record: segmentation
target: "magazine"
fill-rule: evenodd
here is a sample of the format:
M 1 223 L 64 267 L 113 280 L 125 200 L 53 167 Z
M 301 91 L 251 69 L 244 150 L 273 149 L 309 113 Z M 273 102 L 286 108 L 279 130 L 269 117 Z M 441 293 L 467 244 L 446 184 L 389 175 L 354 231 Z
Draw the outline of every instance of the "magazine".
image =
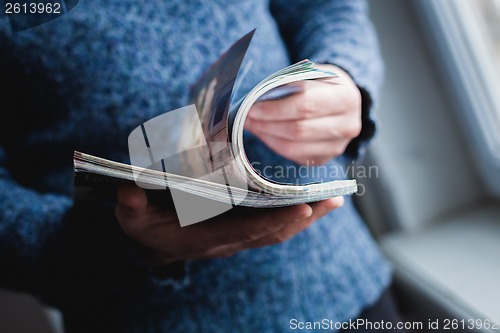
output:
M 81 152 L 74 152 L 75 178 L 76 185 L 91 186 L 108 183 L 133 182 L 144 189 L 175 191 L 237 206 L 260 207 L 277 207 L 318 201 L 333 197 L 354 194 L 357 190 L 356 180 L 342 180 L 302 185 L 283 184 L 267 179 L 253 168 L 245 154 L 243 135 L 245 119 L 252 105 L 264 100 L 280 99 L 303 91 L 303 85 L 296 83 L 306 80 L 320 80 L 331 79 L 335 74 L 314 68 L 314 63 L 307 59 L 278 71 L 264 79 L 239 101 L 231 103 L 231 98 L 240 67 L 253 35 L 252 31 L 237 41 L 214 63 L 193 87 L 191 93 L 193 104 L 158 116 L 137 127 L 129 136 L 130 164 L 119 163 Z

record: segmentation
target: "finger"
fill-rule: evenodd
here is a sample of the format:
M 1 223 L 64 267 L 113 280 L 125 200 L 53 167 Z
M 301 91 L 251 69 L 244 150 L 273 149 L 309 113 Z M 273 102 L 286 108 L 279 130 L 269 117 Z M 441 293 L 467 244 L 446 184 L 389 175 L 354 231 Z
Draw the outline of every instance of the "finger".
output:
M 339 207 L 343 203 L 343 198 L 335 198 L 308 205 L 303 205 L 295 206 L 292 210 L 286 209 L 273 209 L 274 213 L 281 218 L 286 219 L 288 218 L 285 212 L 290 213 L 291 217 L 296 218 L 295 222 L 286 224 L 282 227 L 276 226 L 277 229 L 268 233 L 267 232 L 262 236 L 246 234 L 235 238 L 224 236 L 224 242 L 218 241 L 210 244 L 202 238 L 208 234 L 207 230 L 203 231 L 199 224 L 184 228 L 184 232 L 191 228 L 190 235 L 197 239 L 196 245 L 189 250 L 189 258 L 193 259 L 200 258 L 218 258 L 230 256 L 240 251 L 250 248 L 267 246 L 286 241 L 305 228 L 332 209 Z M 255 214 L 251 217 L 248 217 L 251 223 L 262 217 L 262 214 Z M 237 225 L 239 230 L 243 225 L 232 219 L 224 222 Z M 166 258 L 171 261 L 173 256 L 170 252 Z M 227 227 L 218 222 L 217 227 Z M 220 244 L 229 242 L 237 240 L 228 244 Z M 161 261 L 162 254 L 158 259 Z M 312 215 L 307 217 L 308 213 Z M 272 220 L 276 220 L 275 216 Z
M 310 204 L 313 210 L 313 213 L 310 218 L 319 218 L 325 215 L 331 211 L 335 209 L 339 208 L 343 206 L 345 201 L 344 197 L 340 196 L 340 197 L 331 198 L 326 200 L 324 200 Z
M 271 149 L 280 155 L 286 158 L 302 165 L 317 165 L 325 163 L 332 158 L 339 156 L 343 154 L 350 140 L 346 139 L 335 140 L 315 142 L 298 142 L 280 138 L 275 136 L 265 134 L 257 132 L 255 135 Z
M 253 133 L 260 133 L 294 141 L 310 142 L 319 141 L 326 141 L 334 139 L 353 138 L 358 135 L 361 128 L 361 118 L 354 115 L 349 117 L 343 116 L 330 116 L 317 118 L 297 120 L 279 121 L 264 121 L 249 119 L 245 122 L 245 128 Z
M 250 248 L 258 248 L 283 243 L 289 240 L 302 231 L 309 227 L 315 220 L 311 219 L 306 219 L 292 225 L 287 226 L 273 233 L 264 236 L 254 241 L 244 244 L 245 247 Z
M 134 238 L 139 237 L 142 233 L 144 231 L 147 219 L 145 217 L 145 212 L 147 204 L 147 198 L 143 190 L 135 186 L 127 185 L 119 187 L 117 191 L 117 204 L 115 208 L 115 215 L 123 231 L 128 235 Z
M 254 209 L 253 211 L 257 213 L 242 215 L 230 214 L 226 216 L 219 216 L 203 223 L 191 225 L 178 230 L 179 238 L 186 240 L 184 247 L 187 253 L 194 258 L 202 258 L 216 256 L 223 256 L 228 251 L 235 252 L 245 248 L 243 244 L 248 241 L 256 239 L 280 229 L 285 225 L 292 223 L 299 220 L 306 219 L 312 214 L 312 209 L 307 205 L 297 205 L 292 207 L 268 209 Z M 158 235 L 162 234 L 158 231 Z M 169 256 L 173 255 L 169 252 Z
M 248 115 L 249 118 L 257 120 L 278 121 L 300 119 L 307 119 L 343 113 L 347 110 L 360 107 L 361 101 L 359 90 L 351 85 L 334 85 L 327 83 L 319 83 L 314 85 L 308 85 L 304 92 L 292 95 L 286 98 L 272 101 L 267 101 L 256 103 L 251 109 Z
M 246 246 L 254 248 L 267 246 L 284 242 L 290 239 L 307 228 L 312 224 L 332 210 L 336 209 L 342 206 L 344 202 L 344 197 L 338 197 L 310 204 L 310 205 L 313 210 L 313 214 L 308 218 L 287 226 L 272 234 L 266 235 L 261 238 L 246 244 Z
M 219 246 L 211 249 L 200 255 L 199 256 L 199 257 L 204 258 L 211 258 L 209 259 L 218 258 L 223 258 L 231 256 L 241 251 L 250 248 L 244 244 L 246 243 L 234 243 L 236 244 L 225 245 Z
M 342 207 L 344 203 L 344 197 L 337 197 L 333 198 L 310 204 L 310 205 L 313 210 L 313 214 L 308 218 L 295 224 L 286 227 L 281 230 L 279 230 L 285 234 L 286 239 L 290 239 L 292 237 L 296 234 L 304 230 L 312 224 L 333 210 Z
M 259 209 L 260 212 L 250 215 L 227 216 L 216 219 L 210 223 L 203 223 L 200 227 L 210 228 L 210 232 L 205 233 L 209 238 L 205 240 L 206 247 L 209 248 L 217 246 L 246 242 L 258 239 L 265 235 L 281 229 L 285 226 L 308 218 L 313 213 L 311 207 L 305 204 L 287 207 L 266 209 Z

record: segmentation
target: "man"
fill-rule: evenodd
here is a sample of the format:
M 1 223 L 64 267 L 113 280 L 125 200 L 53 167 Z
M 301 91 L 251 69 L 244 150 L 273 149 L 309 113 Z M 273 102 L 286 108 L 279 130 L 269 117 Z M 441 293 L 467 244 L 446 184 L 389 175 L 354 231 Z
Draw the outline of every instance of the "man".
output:
M 270 73 L 306 57 L 340 75 L 332 84 L 310 84 L 302 93 L 280 100 L 255 104 L 245 126 L 249 132 L 245 144 L 248 158 L 262 166 L 292 166 L 325 164 L 329 169 L 342 168 L 349 159 L 356 158 L 375 129 L 369 113 L 381 78 L 381 65 L 373 29 L 367 17 L 367 1 L 262 1 L 170 1 L 139 3 L 131 0 L 81 1 L 72 11 L 58 19 L 26 31 L 12 34 L 5 18 L 0 25 L 0 70 L 4 79 L 0 147 L 0 259 L 6 272 L 0 278 L 2 286 L 30 292 L 62 310 L 67 331 L 176 332 L 289 332 L 292 319 L 304 322 L 327 318 L 337 323 L 357 317 L 372 308 L 390 283 L 390 271 L 349 199 L 336 198 L 313 204 L 270 210 L 257 210 L 247 216 L 234 211 L 193 226 L 180 229 L 174 213 L 150 203 L 142 190 L 135 187 L 119 187 L 116 204 L 98 196 L 84 202 L 72 202 L 72 150 L 76 149 L 117 161 L 128 161 L 127 136 L 134 127 L 166 111 L 188 104 L 189 87 L 218 56 L 239 37 L 258 27 L 247 56 L 254 64 L 244 83 L 248 88 Z M 307 182 L 330 179 L 329 174 L 295 179 L 289 177 L 275 180 Z

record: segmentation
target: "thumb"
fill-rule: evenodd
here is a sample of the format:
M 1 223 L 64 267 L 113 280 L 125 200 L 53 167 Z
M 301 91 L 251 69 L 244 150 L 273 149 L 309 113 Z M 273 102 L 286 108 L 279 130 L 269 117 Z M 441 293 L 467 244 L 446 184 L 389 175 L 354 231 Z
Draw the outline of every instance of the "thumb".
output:
M 117 193 L 118 206 L 119 206 L 128 210 L 138 211 L 139 210 L 143 210 L 147 207 L 148 203 L 148 199 L 146 194 L 144 190 L 136 186 L 132 185 L 123 185 L 118 188 Z

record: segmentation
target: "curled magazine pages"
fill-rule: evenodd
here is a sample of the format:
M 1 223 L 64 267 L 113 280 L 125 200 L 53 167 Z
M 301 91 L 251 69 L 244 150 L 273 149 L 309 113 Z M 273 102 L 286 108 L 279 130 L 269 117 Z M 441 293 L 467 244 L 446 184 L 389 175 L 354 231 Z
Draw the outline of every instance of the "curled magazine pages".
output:
M 238 73 L 253 34 L 253 30 L 232 45 L 207 71 L 193 87 L 191 95 L 193 104 L 161 115 L 145 122 L 132 131 L 129 137 L 130 164 L 120 163 L 80 152 L 75 152 L 74 157 L 76 184 L 85 186 L 114 185 L 124 182 L 134 182 L 139 186 L 149 190 L 169 190 L 194 195 L 233 206 L 237 205 L 253 207 L 277 207 L 317 201 L 333 197 L 352 194 L 357 191 L 356 180 L 341 180 L 303 185 L 294 185 L 278 183 L 265 178 L 254 170 L 245 154 L 243 139 L 244 122 L 252 105 L 263 100 L 278 99 L 303 91 L 303 85 L 293 83 L 310 80 L 327 80 L 337 75 L 316 69 L 311 61 L 305 60 L 285 68 L 265 78 L 238 102 L 231 104 L 231 98 Z

